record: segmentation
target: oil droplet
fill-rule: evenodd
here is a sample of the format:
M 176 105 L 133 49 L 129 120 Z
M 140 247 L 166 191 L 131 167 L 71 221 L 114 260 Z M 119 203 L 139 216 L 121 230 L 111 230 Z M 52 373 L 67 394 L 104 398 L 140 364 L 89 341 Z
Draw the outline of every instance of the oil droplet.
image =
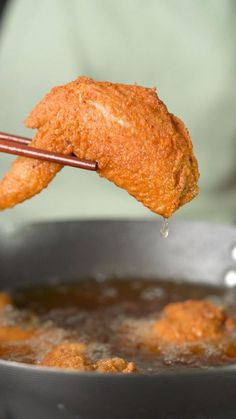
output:
M 160 232 L 163 237 L 163 238 L 167 238 L 169 234 L 169 228 L 168 221 L 165 217 L 163 223 L 163 224 L 160 230 Z

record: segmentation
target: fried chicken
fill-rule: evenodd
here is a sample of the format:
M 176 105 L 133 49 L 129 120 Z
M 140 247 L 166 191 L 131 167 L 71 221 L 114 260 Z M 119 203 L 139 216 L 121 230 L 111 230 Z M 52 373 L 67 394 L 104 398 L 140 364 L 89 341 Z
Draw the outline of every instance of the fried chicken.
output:
M 204 340 L 214 339 L 218 338 L 234 327 L 234 323 L 232 319 L 226 316 L 223 308 L 215 306 L 210 302 L 206 301 L 188 300 L 189 301 L 168 304 L 164 309 L 162 318 L 155 323 L 153 327 L 153 335 L 158 339 L 167 343 L 180 344 Z
M 135 365 L 131 362 L 127 362 L 121 358 L 102 359 L 94 363 L 88 358 L 85 352 L 86 350 L 86 345 L 79 343 L 71 343 L 63 343 L 56 346 L 48 353 L 42 361 L 41 365 L 50 367 L 54 367 L 68 369 L 74 369 L 82 371 L 95 371 L 99 372 L 122 373 L 128 373 L 136 371 Z
M 127 191 L 152 211 L 163 216 L 168 217 L 181 206 L 194 198 L 198 192 L 197 180 L 199 176 L 197 162 L 193 154 L 191 140 L 187 130 L 182 122 L 176 117 L 168 112 L 166 107 L 157 96 L 155 89 L 135 85 L 115 84 L 107 82 L 98 82 L 86 77 L 78 77 L 75 81 L 59 87 L 53 88 L 28 116 L 25 123 L 27 127 L 39 129 L 31 143 L 33 147 L 71 155 L 73 153 L 78 157 L 98 161 L 98 173 Z M 58 164 L 20 157 L 13 164 L 11 169 L 0 183 L 0 209 L 9 208 L 35 195 L 45 188 L 61 168 Z
M 136 371 L 137 371 L 134 363 L 132 362 L 126 362 L 123 358 L 115 357 L 116 358 L 106 359 L 102 359 L 96 362 L 94 366 L 96 371 L 100 372 L 119 373 L 132 373 Z
M 63 343 L 58 345 L 57 345 L 46 355 L 41 364 L 41 365 L 51 367 L 63 368 L 68 369 L 78 369 L 82 371 L 91 371 L 91 366 L 89 362 L 84 354 L 86 348 L 84 344 L 78 343 Z
M 21 328 L 18 326 L 7 326 L 1 325 L 0 328 L 0 342 L 1 342 L 22 341 L 31 338 L 35 332 L 31 329 L 25 329 Z

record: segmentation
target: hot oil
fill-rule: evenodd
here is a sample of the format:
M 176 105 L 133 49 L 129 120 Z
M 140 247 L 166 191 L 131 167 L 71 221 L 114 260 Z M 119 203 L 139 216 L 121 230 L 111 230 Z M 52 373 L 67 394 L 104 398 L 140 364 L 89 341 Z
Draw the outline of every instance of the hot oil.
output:
M 169 234 L 169 228 L 168 221 L 165 217 L 163 220 L 162 228 L 161 226 L 160 232 L 163 238 L 167 238 Z
M 153 339 L 151 334 L 155 323 L 160 317 L 163 307 L 170 302 L 184 301 L 188 299 L 208 299 L 217 304 L 224 306 L 230 316 L 236 319 L 236 298 L 231 295 L 236 291 L 230 290 L 230 299 L 228 290 L 214 287 L 193 285 L 185 283 L 176 283 L 147 280 L 124 280 L 98 282 L 91 280 L 82 281 L 71 284 L 63 284 L 51 287 L 39 287 L 18 291 L 13 294 L 14 308 L 8 309 L 0 315 L 0 325 L 7 324 L 35 329 L 36 332 L 33 337 L 23 342 L 0 342 L 0 357 L 7 359 L 37 364 L 54 345 L 66 341 L 85 342 L 89 356 L 94 361 L 103 358 L 118 356 L 130 361 L 134 361 L 140 372 L 154 373 L 167 368 L 178 369 L 189 367 L 202 367 L 232 363 L 236 357 L 236 339 L 235 330 L 228 336 L 215 343 L 209 343 L 185 344 L 180 347 L 173 345 L 164 348 L 157 339 Z

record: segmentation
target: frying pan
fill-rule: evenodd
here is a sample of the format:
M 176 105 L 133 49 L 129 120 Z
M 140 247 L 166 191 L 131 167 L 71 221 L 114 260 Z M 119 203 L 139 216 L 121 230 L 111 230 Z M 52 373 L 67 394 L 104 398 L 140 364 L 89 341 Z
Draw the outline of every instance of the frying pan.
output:
M 192 282 L 223 285 L 236 272 L 236 263 L 232 255 L 232 249 L 236 244 L 236 227 L 203 223 L 181 222 L 171 222 L 170 237 L 166 240 L 159 235 L 160 225 L 157 221 L 118 221 L 86 221 L 46 223 L 9 228 L 9 226 L 1 227 L 0 234 L 0 280 L 1 288 L 11 288 L 43 283 L 82 279 L 88 277 L 102 280 L 108 277 L 142 278 L 181 279 Z M 0 419 L 236 419 L 236 365 L 229 366 L 182 370 L 177 372 L 168 370 L 151 376 L 145 375 L 114 375 L 106 374 L 69 372 L 4 361 L 0 361 Z

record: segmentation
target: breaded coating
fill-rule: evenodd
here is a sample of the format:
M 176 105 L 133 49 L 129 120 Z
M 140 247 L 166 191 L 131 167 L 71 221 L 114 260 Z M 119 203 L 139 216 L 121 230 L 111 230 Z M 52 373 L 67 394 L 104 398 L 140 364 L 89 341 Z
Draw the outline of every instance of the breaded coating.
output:
M 132 373 L 137 371 L 135 364 L 132 362 L 128 362 L 123 359 L 123 358 L 116 357 L 114 358 L 108 359 L 104 359 L 97 361 L 97 362 L 94 366 L 96 371 L 98 372 L 117 373 Z
M 188 300 L 189 301 L 168 304 L 164 309 L 162 318 L 153 325 L 153 334 L 167 343 L 180 344 L 202 340 L 214 339 L 219 337 L 235 326 L 233 320 L 227 317 L 223 309 L 214 305 L 210 302 L 206 301 Z
M 47 150 L 59 152 L 69 155 L 73 153 L 79 157 L 97 161 L 99 166 L 98 173 L 127 191 L 152 211 L 168 218 L 182 205 L 193 199 L 198 193 L 197 181 L 199 176 L 197 162 L 193 154 L 191 140 L 187 130 L 182 122 L 176 117 L 168 112 L 166 107 L 157 96 L 155 89 L 134 85 L 117 84 L 106 82 L 98 82 L 86 77 L 78 77 L 75 81 L 59 87 L 53 88 L 28 116 L 25 123 L 28 128 L 37 128 L 38 132 L 32 141 L 31 146 Z M 0 209 L 11 207 L 35 195 L 45 188 L 62 166 L 56 164 L 20 157 L 14 163 L 11 169 L 0 183 Z
M 4 292 L 0 292 L 0 310 L 3 309 L 7 306 L 11 305 L 12 303 L 10 295 Z
M 78 369 L 82 371 L 90 371 L 93 369 L 90 363 L 84 354 L 86 348 L 84 344 L 78 343 L 64 343 L 56 346 L 47 354 L 41 363 L 41 365 L 51 367 L 63 368 L 68 369 Z
M 121 358 L 102 359 L 94 363 L 87 357 L 85 353 L 86 349 L 86 345 L 79 343 L 63 343 L 54 347 L 45 357 L 42 361 L 40 365 L 51 367 L 63 368 L 68 369 L 77 369 L 81 371 L 95 371 L 99 372 L 124 373 L 128 373 L 136 371 L 135 365 L 131 362 L 127 362 Z
M 23 329 L 17 326 L 0 326 L 0 342 L 20 341 L 25 340 L 26 340 L 32 337 L 35 332 L 31 329 Z

